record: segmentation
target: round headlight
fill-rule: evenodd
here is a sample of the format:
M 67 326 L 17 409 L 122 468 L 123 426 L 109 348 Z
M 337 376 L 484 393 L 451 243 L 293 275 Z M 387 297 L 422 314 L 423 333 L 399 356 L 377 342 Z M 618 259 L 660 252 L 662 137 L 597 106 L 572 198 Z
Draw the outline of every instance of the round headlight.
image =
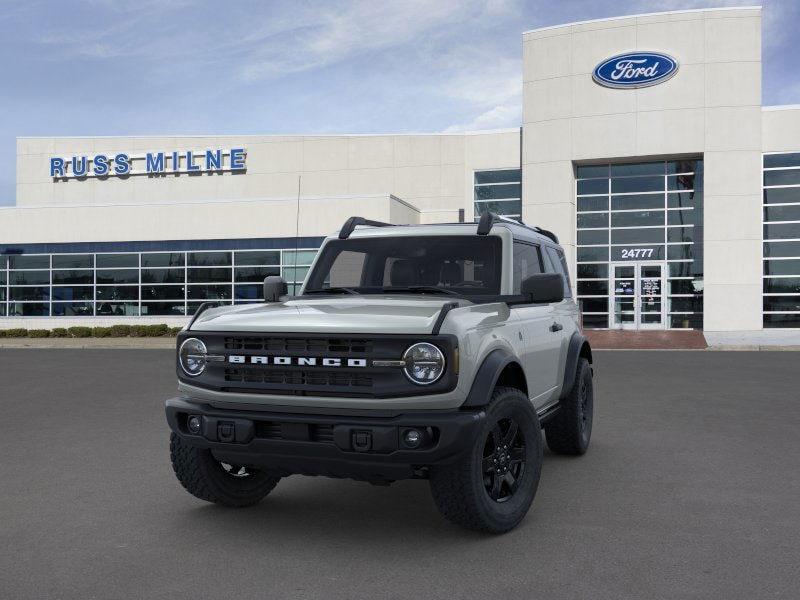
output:
M 403 359 L 405 363 L 404 370 L 407 377 L 416 384 L 425 385 L 433 383 L 439 379 L 444 372 L 445 368 L 445 357 L 439 348 L 432 344 L 423 342 L 414 344 L 407 349 L 403 355 Z
M 198 376 L 203 372 L 206 366 L 206 360 L 207 350 L 205 345 L 201 340 L 194 338 L 189 338 L 182 343 L 179 349 L 179 362 L 184 372 L 190 376 Z

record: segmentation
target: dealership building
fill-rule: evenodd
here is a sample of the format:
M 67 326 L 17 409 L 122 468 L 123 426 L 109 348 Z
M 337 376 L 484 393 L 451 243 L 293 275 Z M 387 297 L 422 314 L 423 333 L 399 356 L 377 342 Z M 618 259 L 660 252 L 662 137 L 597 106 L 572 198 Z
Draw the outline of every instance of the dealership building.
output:
M 750 338 L 776 343 L 800 340 L 800 106 L 762 106 L 762 10 L 756 7 L 682 11 L 604 19 L 537 29 L 523 33 L 523 122 L 515 129 L 451 134 L 166 136 L 155 137 L 18 138 L 16 206 L 0 209 L 0 327 L 46 327 L 125 322 L 183 322 L 204 301 L 231 303 L 259 302 L 263 277 L 281 273 L 291 284 L 302 281 L 322 240 L 352 215 L 398 224 L 471 221 L 488 209 L 555 232 L 566 250 L 586 329 L 700 329 L 707 337 Z

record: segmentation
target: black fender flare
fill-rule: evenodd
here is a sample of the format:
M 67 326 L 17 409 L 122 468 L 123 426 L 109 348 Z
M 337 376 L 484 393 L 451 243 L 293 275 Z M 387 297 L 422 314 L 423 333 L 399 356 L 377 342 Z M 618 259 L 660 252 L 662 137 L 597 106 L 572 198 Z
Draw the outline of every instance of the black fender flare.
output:
M 476 372 L 470 391 L 462 407 L 479 407 L 487 405 L 499 378 L 504 369 L 511 363 L 519 363 L 515 356 L 511 354 L 508 350 L 502 348 L 498 348 L 491 351 L 485 358 L 483 362 Z
M 579 332 L 575 331 L 570 339 L 566 358 L 563 385 L 560 396 L 561 399 L 568 395 L 574 385 L 577 369 L 578 360 L 582 356 L 588 359 L 590 364 L 593 362 L 591 348 L 587 338 Z

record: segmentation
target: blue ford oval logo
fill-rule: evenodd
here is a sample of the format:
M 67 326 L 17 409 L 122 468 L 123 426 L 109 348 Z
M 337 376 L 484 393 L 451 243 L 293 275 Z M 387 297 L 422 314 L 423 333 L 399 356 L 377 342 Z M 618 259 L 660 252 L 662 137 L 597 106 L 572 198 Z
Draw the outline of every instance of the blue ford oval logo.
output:
M 678 64 L 675 59 L 663 53 L 647 52 L 631 52 L 612 57 L 599 64 L 594 70 L 593 75 L 594 81 L 603 86 L 613 88 L 640 88 L 654 85 L 665 81 L 674 75 L 678 69 Z

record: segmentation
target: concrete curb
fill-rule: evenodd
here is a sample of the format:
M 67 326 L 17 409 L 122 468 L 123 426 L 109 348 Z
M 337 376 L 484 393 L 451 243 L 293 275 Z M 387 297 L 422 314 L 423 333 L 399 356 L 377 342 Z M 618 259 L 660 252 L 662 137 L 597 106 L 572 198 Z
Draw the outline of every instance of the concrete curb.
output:
M 175 349 L 176 345 L 175 337 L 155 337 L 153 338 L 0 338 L 0 348 L 19 349 L 27 348 L 32 349 Z

